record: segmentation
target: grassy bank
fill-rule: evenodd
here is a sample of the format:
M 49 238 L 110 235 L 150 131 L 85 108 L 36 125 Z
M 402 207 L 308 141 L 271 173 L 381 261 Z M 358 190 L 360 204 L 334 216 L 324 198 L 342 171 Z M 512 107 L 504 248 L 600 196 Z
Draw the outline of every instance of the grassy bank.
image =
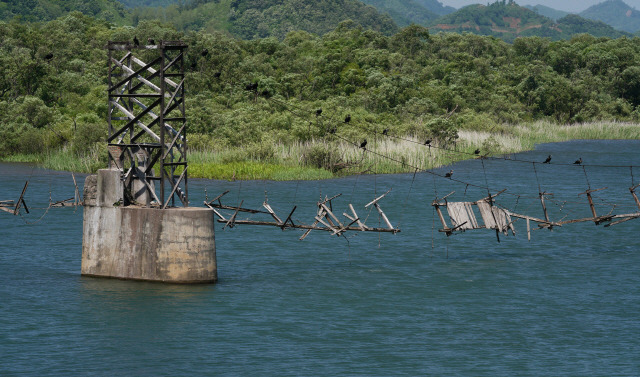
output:
M 634 123 L 602 122 L 568 125 L 559 125 L 548 122 L 538 122 L 531 124 L 505 125 L 491 132 L 482 132 L 470 130 L 459 130 L 456 145 L 440 145 L 434 140 L 431 147 L 424 145 L 424 140 L 409 136 L 383 135 L 369 135 L 366 152 L 346 139 L 329 135 L 327 138 L 289 144 L 252 145 L 244 148 L 230 148 L 213 151 L 207 150 L 192 150 L 189 155 L 189 177 L 232 180 L 264 179 L 273 180 L 308 180 L 325 179 L 355 174 L 372 173 L 382 174 L 412 172 L 416 169 L 430 169 L 473 157 L 473 150 L 480 149 L 482 154 L 494 155 L 532 150 L 536 144 L 581 139 L 640 139 L 640 124 Z M 106 149 L 97 144 L 90 152 L 81 156 L 74 154 L 70 148 L 39 154 L 9 156 L 5 161 L 38 163 L 45 168 L 90 173 L 106 165 Z

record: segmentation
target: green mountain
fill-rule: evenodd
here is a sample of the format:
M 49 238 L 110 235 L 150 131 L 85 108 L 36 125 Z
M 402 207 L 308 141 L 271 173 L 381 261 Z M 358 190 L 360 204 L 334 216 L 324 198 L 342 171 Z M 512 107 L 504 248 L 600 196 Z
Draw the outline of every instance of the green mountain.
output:
M 400 26 L 406 26 L 410 24 L 420 24 L 425 25 L 430 21 L 439 17 L 440 15 L 433 12 L 421 5 L 416 0 L 363 0 L 361 1 L 376 8 L 381 12 L 386 13 Z
M 561 18 L 566 16 L 570 13 L 551 8 L 543 5 L 534 5 L 536 6 L 529 5 L 525 5 L 525 7 L 541 15 L 556 21 Z
M 16 18 L 22 21 L 34 22 L 52 20 L 67 14 L 73 11 L 79 11 L 86 15 L 116 23 L 121 24 L 129 17 L 123 4 L 115 0 L 4 0 L 0 2 L 0 20 L 7 20 Z
M 450 6 L 443 6 L 443 4 L 436 0 L 413 0 L 418 4 L 422 6 L 428 10 L 439 15 L 446 15 L 455 12 L 457 9 Z
M 389 15 L 380 13 L 377 9 L 356 0 L 318 0 L 314 1 L 298 0 L 196 0 L 180 4 L 173 4 L 167 7 L 137 8 L 132 10 L 134 25 L 143 20 L 157 20 L 170 23 L 180 30 L 204 30 L 208 31 L 221 30 L 244 39 L 262 38 L 272 36 L 283 39 L 288 32 L 301 30 L 321 35 L 333 30 L 343 21 L 350 20 L 366 29 L 370 29 L 387 34 L 391 34 L 398 30 L 397 25 Z
M 582 17 L 594 20 L 598 20 L 606 23 L 617 29 L 632 33 L 640 31 L 640 11 L 634 9 L 621 0 L 608 0 L 596 5 L 595 5 L 580 13 Z
M 147 7 L 165 7 L 170 5 L 175 4 L 180 2 L 180 0 L 117 0 L 128 8 Z
M 519 6 L 512 0 L 502 0 L 489 5 L 472 5 L 465 7 L 454 13 L 441 17 L 432 23 L 432 30 L 460 32 L 470 32 L 475 34 L 495 36 L 510 42 L 521 36 L 533 36 L 548 37 L 555 40 L 571 38 L 573 34 L 586 33 L 596 36 L 604 36 L 614 38 L 629 34 L 616 30 L 610 26 L 598 21 L 588 20 L 576 15 L 567 15 L 556 22 L 529 9 Z

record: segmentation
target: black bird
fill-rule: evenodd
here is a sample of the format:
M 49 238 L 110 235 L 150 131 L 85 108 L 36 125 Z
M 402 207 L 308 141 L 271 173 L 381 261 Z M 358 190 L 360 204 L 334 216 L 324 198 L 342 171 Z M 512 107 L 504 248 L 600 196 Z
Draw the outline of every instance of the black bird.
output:
M 250 91 L 256 91 L 258 87 L 258 84 L 256 83 L 250 83 L 252 84 L 248 84 L 245 86 L 245 90 Z
M 202 58 L 203 57 L 206 57 L 207 56 L 209 52 L 208 49 L 205 48 L 201 53 Z
M 548 155 L 548 156 L 544 162 L 542 163 L 548 164 L 546 163 L 550 163 L 551 159 L 551 155 Z
M 347 115 L 344 120 L 344 123 L 349 123 L 351 120 L 351 115 Z
M 219 78 L 221 76 L 221 72 L 215 72 L 214 74 L 214 78 Z
M 191 69 L 195 69 L 197 66 L 197 65 L 196 61 L 193 61 L 191 65 Z
M 425 145 L 430 145 L 431 141 L 431 139 L 427 139 L 424 144 Z
M 581 157 L 573 163 L 576 165 L 581 165 L 582 163 L 582 159 Z
M 475 156 L 476 155 L 480 154 L 480 150 L 478 149 L 477 148 L 474 152 Z
M 53 57 L 54 56 L 53 53 L 50 53 L 46 55 L 45 54 L 44 59 L 49 60 L 51 60 Z
M 137 37 L 138 36 L 134 36 L 133 42 L 134 44 L 134 46 L 139 46 L 139 41 Z
M 383 135 L 387 136 L 388 134 L 389 129 L 388 131 L 388 129 L 384 129 L 382 133 Z
M 154 45 L 156 44 L 154 39 L 150 38 L 148 38 L 148 44 L 150 45 Z
M 336 127 L 334 127 L 332 128 L 328 131 L 330 134 L 335 134 L 337 132 L 337 128 Z
M 316 112 L 316 116 L 320 116 L 321 115 L 323 110 L 320 108 L 321 109 L 317 109 Z
M 453 173 L 453 170 L 450 170 L 449 172 L 445 174 L 446 179 L 447 178 L 451 178 Z
M 364 141 L 360 144 L 360 148 L 365 149 L 366 149 L 367 141 L 365 138 Z

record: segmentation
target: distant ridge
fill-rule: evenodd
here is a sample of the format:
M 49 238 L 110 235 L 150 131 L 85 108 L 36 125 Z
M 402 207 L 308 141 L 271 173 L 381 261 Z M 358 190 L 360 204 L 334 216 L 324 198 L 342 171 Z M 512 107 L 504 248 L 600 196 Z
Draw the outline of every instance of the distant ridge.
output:
M 470 5 L 450 14 L 433 21 L 430 26 L 432 31 L 469 32 L 477 34 L 495 36 L 510 42 L 521 36 L 533 36 L 548 37 L 555 40 L 571 38 L 573 34 L 586 33 L 596 36 L 616 38 L 629 34 L 616 30 L 612 27 L 600 21 L 588 20 L 577 15 L 567 15 L 556 22 L 527 8 L 519 6 L 512 0 L 507 1 L 501 0 L 489 5 Z
M 541 15 L 549 18 L 555 21 L 566 16 L 571 13 L 558 10 L 542 5 L 534 5 L 536 6 L 529 5 L 525 5 L 525 7 Z
M 580 13 L 582 17 L 594 20 L 598 20 L 606 23 L 617 29 L 631 33 L 637 33 L 640 29 L 640 11 L 637 10 L 631 7 L 621 0 L 608 0 L 593 6 Z
M 387 13 L 400 26 L 406 26 L 413 23 L 416 24 L 426 25 L 430 21 L 439 17 L 440 15 L 428 9 L 419 3 L 418 0 L 360 0 L 363 2 L 374 7 L 383 13 Z

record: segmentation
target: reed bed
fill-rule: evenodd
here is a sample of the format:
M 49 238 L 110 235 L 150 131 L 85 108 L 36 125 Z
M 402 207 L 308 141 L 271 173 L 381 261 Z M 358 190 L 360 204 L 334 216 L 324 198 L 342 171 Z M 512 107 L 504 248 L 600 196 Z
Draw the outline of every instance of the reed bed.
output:
M 596 122 L 566 125 L 559 125 L 549 122 L 542 121 L 528 124 L 508 125 L 501 127 L 499 132 L 460 130 L 456 142 L 445 145 L 434 141 L 429 145 L 425 145 L 423 140 L 415 136 L 384 136 L 379 134 L 369 138 L 366 149 L 359 148 L 359 140 L 351 143 L 340 137 L 331 137 L 303 142 L 283 143 L 266 142 L 239 147 L 214 150 L 189 150 L 189 173 L 190 177 L 232 180 L 260 179 L 279 180 L 308 180 L 325 179 L 353 174 L 374 173 L 382 174 L 393 173 L 410 173 L 419 170 L 431 169 L 462 160 L 476 157 L 474 150 L 479 149 L 480 155 L 509 154 L 533 149 L 536 144 L 581 139 L 640 139 L 640 124 L 620 122 Z M 4 161 L 34 162 L 42 164 L 45 168 L 90 173 L 106 165 L 106 149 L 97 143 L 88 153 L 77 155 L 67 148 L 41 154 L 11 156 Z

